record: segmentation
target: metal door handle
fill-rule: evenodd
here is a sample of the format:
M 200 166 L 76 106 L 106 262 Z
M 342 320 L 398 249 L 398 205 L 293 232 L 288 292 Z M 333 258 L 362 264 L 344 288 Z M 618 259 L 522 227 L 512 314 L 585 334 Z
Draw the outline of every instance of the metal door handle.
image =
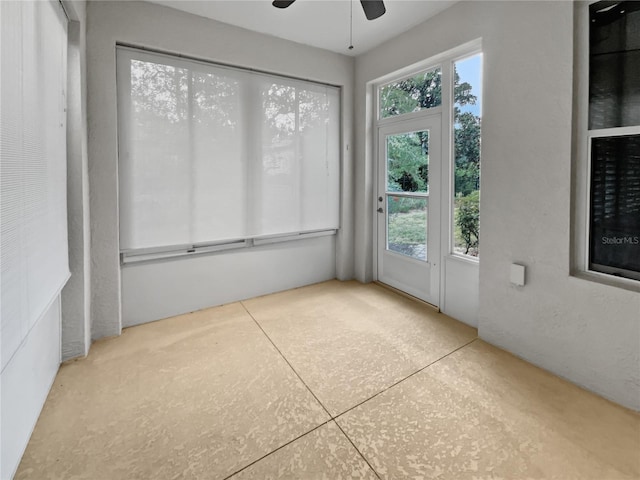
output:
M 378 213 L 383 213 L 383 208 L 381 207 L 377 209 Z

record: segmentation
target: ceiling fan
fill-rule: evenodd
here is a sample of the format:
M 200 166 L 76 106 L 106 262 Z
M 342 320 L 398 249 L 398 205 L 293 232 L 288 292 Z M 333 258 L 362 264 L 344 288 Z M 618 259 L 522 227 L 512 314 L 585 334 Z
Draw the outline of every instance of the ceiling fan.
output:
M 373 20 L 383 15 L 386 11 L 383 0 L 360 0 L 360 2 L 364 11 L 365 15 L 368 20 Z M 275 7 L 284 9 L 288 7 L 296 1 L 294 0 L 274 0 L 272 4 Z

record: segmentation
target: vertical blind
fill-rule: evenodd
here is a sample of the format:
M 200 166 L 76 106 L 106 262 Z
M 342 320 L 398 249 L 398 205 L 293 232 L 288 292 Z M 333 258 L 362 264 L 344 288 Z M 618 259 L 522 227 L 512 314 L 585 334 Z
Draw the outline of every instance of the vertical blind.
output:
M 66 81 L 66 19 L 58 1 L 36 2 L 0 2 L 1 58 L 0 173 L 1 187 L 1 308 L 0 330 L 3 369 L 31 329 L 57 296 L 68 277 L 68 244 L 67 240 L 65 91 Z
M 338 228 L 340 97 L 338 88 L 319 84 L 210 64 L 166 55 L 119 47 L 117 51 L 117 76 L 119 119 L 119 178 L 120 248 L 124 251 L 222 242 L 264 236 Z

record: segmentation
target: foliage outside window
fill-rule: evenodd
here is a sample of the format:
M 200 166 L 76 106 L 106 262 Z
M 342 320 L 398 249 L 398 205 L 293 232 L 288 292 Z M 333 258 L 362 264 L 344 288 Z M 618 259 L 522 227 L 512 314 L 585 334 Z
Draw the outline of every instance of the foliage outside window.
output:
M 428 131 L 421 131 L 389 136 L 387 142 L 387 153 L 388 161 L 387 172 L 388 176 L 387 183 L 388 191 L 428 193 L 428 152 L 429 140 Z
M 387 169 L 386 192 L 401 192 L 412 196 L 400 196 L 388 195 L 387 200 L 388 227 L 387 236 L 387 249 L 423 261 L 427 261 L 427 229 L 429 182 L 429 130 L 389 135 L 386 147 Z M 440 67 L 424 71 L 405 79 L 392 82 L 381 87 L 379 91 L 380 119 L 416 112 L 440 106 L 442 102 L 442 73 Z
M 454 63 L 454 216 L 453 221 L 454 253 L 476 257 L 479 253 L 479 236 L 480 220 L 479 211 L 480 189 L 481 85 L 482 54 L 477 54 Z M 428 132 L 414 132 L 409 134 L 390 136 L 387 146 L 387 155 L 389 159 L 387 184 L 389 191 L 428 193 L 429 170 L 428 159 Z M 384 85 L 380 90 L 380 119 L 440 106 L 442 102 L 442 73 L 440 67 L 422 72 L 409 78 Z M 402 232 L 403 238 L 424 240 L 418 230 L 423 227 L 408 214 L 423 215 L 417 209 L 405 212 L 407 226 L 396 220 L 393 230 Z M 404 201 L 401 209 L 406 210 L 411 202 Z M 391 213 L 399 208 L 394 204 L 393 208 L 389 207 Z
M 479 206 L 480 198 L 480 177 L 481 111 L 481 82 L 482 54 L 477 54 L 454 63 L 454 222 L 453 249 L 454 253 L 478 257 L 479 253 L 479 240 L 480 218 Z
M 439 106 L 442 104 L 441 68 L 431 69 L 406 79 L 390 83 L 380 88 L 380 118 L 385 118 L 397 115 L 405 114 Z
M 389 135 L 386 138 L 386 149 L 387 169 L 386 189 L 387 193 L 396 192 L 401 192 L 412 196 L 388 195 L 387 200 L 388 226 L 387 243 L 388 249 L 423 261 L 427 260 L 426 248 L 427 244 L 427 231 L 425 227 L 427 223 L 429 186 L 428 181 L 429 155 L 429 130 Z

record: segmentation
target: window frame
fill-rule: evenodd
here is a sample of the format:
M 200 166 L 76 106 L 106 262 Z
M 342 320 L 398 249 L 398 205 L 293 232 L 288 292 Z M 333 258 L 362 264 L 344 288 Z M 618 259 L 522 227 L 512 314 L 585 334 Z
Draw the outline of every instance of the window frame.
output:
M 340 194 L 343 162 L 342 153 L 342 138 L 343 90 L 341 86 L 302 78 L 205 60 L 184 55 L 166 52 L 128 44 L 116 43 L 116 51 L 123 51 L 123 58 L 134 56 L 166 58 L 169 65 L 178 66 L 189 69 L 191 64 L 219 69 L 266 76 L 271 78 L 329 88 L 337 90 L 339 103 L 337 107 L 339 118 L 337 144 L 337 187 L 338 191 L 337 208 L 337 223 L 335 227 L 309 230 L 297 230 L 260 234 L 251 234 L 194 243 L 183 243 L 153 247 L 125 248 L 120 247 L 120 265 L 152 262 L 181 257 L 215 253 L 264 245 L 316 237 L 336 235 L 342 226 L 341 209 L 342 199 Z M 121 134 L 122 125 L 119 111 L 118 118 L 118 125 L 119 137 L 129 136 Z M 120 138 L 119 138 L 118 155 L 118 163 L 120 164 Z M 118 105 L 122 101 L 118 97 Z M 121 79 L 118 73 L 117 80 Z
M 593 138 L 640 134 L 640 125 L 599 129 L 589 129 L 589 117 L 590 17 L 589 6 L 601 0 L 591 0 L 587 2 L 574 2 L 574 45 L 573 86 L 574 91 L 571 190 L 571 219 L 569 271 L 570 276 L 625 289 L 640 292 L 640 280 L 633 279 L 603 272 L 592 270 L 590 266 L 591 214 L 591 173 L 592 169 L 591 148 Z
M 32 329 L 52 312 L 56 317 L 62 292 L 70 277 L 69 259 L 67 178 L 68 132 L 68 77 L 69 19 L 61 3 L 52 1 L 37 2 L 7 2 L 0 5 L 3 51 L 0 102 L 4 102 L 0 125 L 0 169 L 2 173 L 0 184 L 0 244 L 2 271 L 0 278 L 2 307 L 0 317 L 0 366 L 2 370 L 12 363 L 26 342 L 30 341 Z
M 598 276 L 611 277 L 621 282 L 627 281 L 640 284 L 640 281 L 632 278 L 619 276 L 614 273 L 608 273 L 591 269 L 591 263 L 590 259 L 591 249 L 591 203 L 592 181 L 592 139 L 601 138 L 609 138 L 632 135 L 640 135 L 640 125 L 636 126 L 619 127 L 589 130 L 587 132 L 587 161 L 588 195 L 586 207 L 587 214 L 586 223 L 586 235 L 585 240 L 586 244 L 585 251 L 586 256 L 585 260 L 586 270 L 589 274 Z M 615 266 L 610 268 L 615 271 Z M 607 268 L 607 266 L 602 267 Z
M 451 93 L 450 134 L 450 190 L 449 201 L 450 205 L 449 222 L 449 255 L 455 258 L 477 264 L 480 258 L 480 240 L 478 237 L 478 255 L 476 256 L 466 254 L 455 251 L 455 149 L 455 94 L 454 90 L 455 78 L 454 74 L 455 70 L 455 63 L 478 55 L 482 55 L 481 64 L 481 84 L 482 82 L 481 94 L 484 94 L 484 53 L 481 47 L 478 47 L 455 57 L 450 60 L 450 82 L 449 89 Z M 479 192 L 481 192 L 482 148 L 482 126 L 480 132 L 480 149 Z M 482 121 L 482 109 L 479 114 Z M 481 225 L 481 216 L 478 224 Z M 483 105 L 483 100 L 480 101 Z

